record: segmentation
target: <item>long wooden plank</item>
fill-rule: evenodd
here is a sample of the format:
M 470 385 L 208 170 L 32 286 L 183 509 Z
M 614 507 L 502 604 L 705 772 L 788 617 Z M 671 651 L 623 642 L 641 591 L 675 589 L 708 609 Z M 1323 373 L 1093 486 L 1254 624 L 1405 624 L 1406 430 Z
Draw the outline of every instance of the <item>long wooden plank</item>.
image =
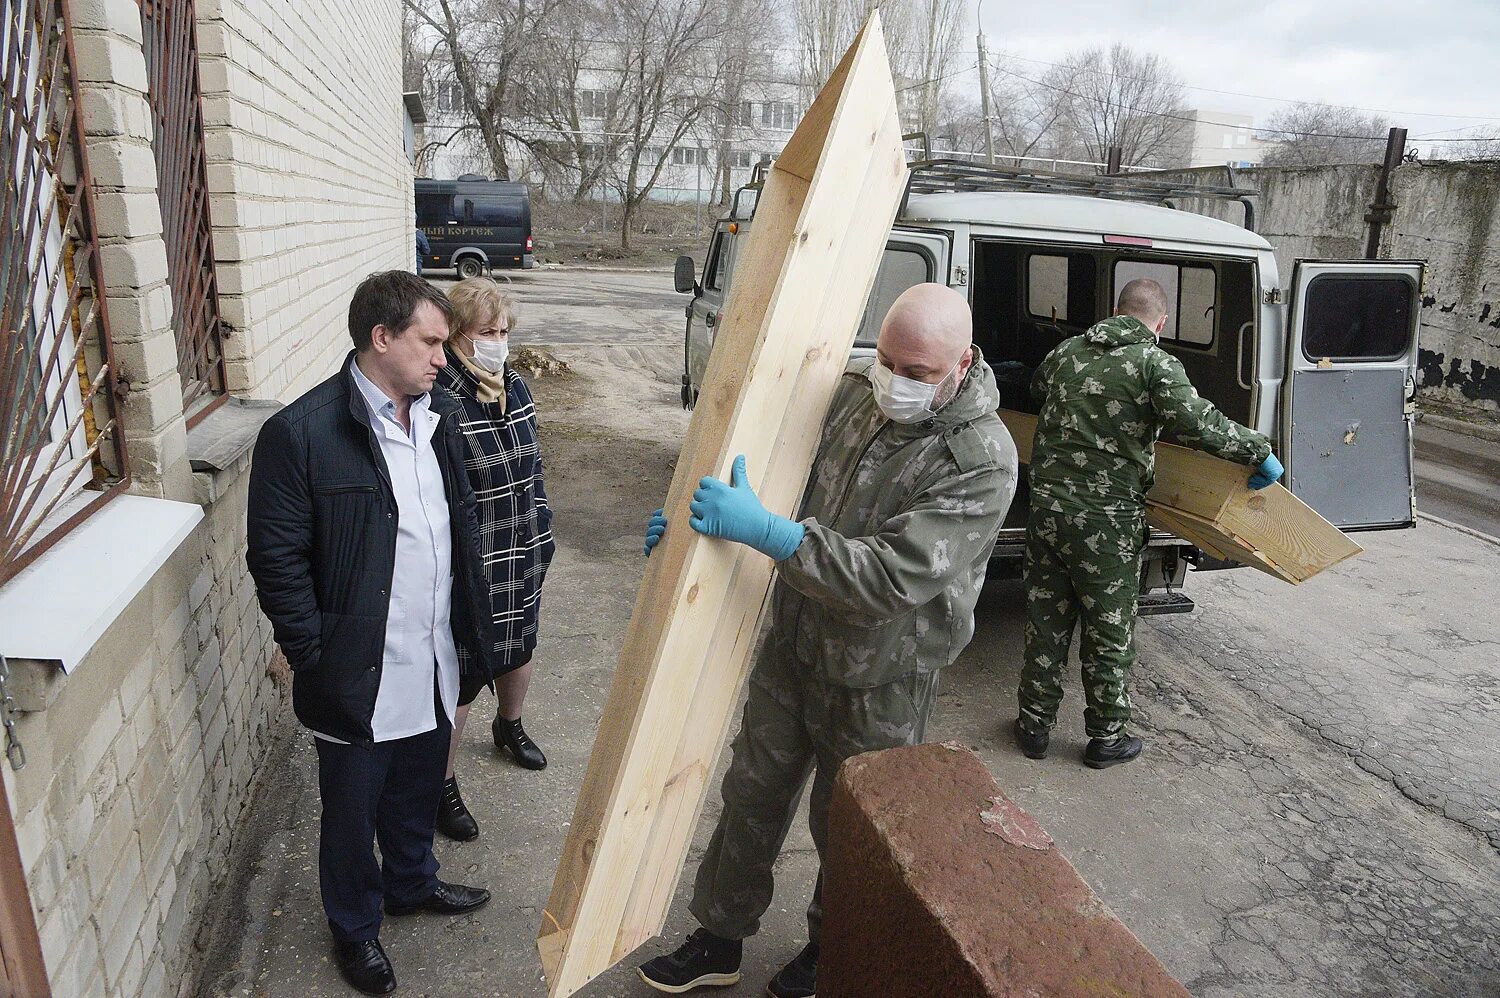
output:
M 1363 551 L 1359 545 L 1278 483 L 1261 490 L 1248 489 L 1246 469 L 1199 451 L 1167 443 L 1156 444 L 1156 479 L 1146 498 L 1148 522 L 1192 542 L 1214 557 L 1250 565 L 1295 585 Z M 1004 408 L 999 412 L 1016 442 L 1021 463 L 1029 464 L 1037 416 Z
M 569 995 L 661 929 L 749 660 L 772 577 L 771 561 L 739 545 L 702 538 L 686 527 L 691 493 L 705 473 L 726 477 L 735 454 L 745 453 L 756 490 L 771 510 L 792 515 L 805 483 L 823 416 L 846 360 L 904 184 L 905 167 L 894 91 L 877 14 L 863 29 L 769 173 L 667 499 L 670 528 L 647 567 L 539 934 L 538 946 L 553 996 Z

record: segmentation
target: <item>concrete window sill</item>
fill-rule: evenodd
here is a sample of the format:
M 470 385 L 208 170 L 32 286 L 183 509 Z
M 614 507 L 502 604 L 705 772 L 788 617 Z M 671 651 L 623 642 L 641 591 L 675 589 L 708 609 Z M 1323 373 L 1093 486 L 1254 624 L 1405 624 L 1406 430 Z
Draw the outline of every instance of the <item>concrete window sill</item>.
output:
M 242 473 L 248 469 L 252 449 L 263 423 L 282 408 L 282 403 L 272 400 L 258 400 L 233 397 L 188 432 L 186 449 L 194 475 L 195 499 L 201 506 L 211 506 Z
M 103 507 L 0 589 L 0 650 L 10 665 L 18 709 L 43 710 L 59 693 L 63 677 L 88 655 L 115 619 L 144 588 L 205 516 L 195 504 L 123 494 Z

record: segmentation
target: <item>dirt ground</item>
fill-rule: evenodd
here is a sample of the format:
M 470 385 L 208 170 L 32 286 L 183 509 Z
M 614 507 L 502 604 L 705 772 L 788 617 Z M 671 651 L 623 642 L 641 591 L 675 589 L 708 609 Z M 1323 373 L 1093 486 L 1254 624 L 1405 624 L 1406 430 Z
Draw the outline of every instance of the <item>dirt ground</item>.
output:
M 1296 589 L 1247 570 L 1191 576 L 1196 614 L 1143 620 L 1134 696 L 1147 753 L 1134 764 L 1100 774 L 1082 767 L 1081 690 L 1073 677 L 1050 758 L 1026 761 L 1007 737 L 1020 661 L 1020 585 L 992 582 L 980 604 L 975 642 L 944 675 L 931 737 L 972 745 L 1009 794 L 1039 819 L 1097 893 L 1199 998 L 1495 998 L 1500 981 L 1500 651 L 1493 608 L 1500 603 L 1500 541 L 1425 520 L 1416 530 L 1362 535 L 1365 554 Z M 459 757 L 460 782 L 484 832 L 474 843 L 439 843 L 442 877 L 491 887 L 495 902 L 467 918 L 390 920 L 382 933 L 406 995 L 529 998 L 546 994 L 533 942 L 640 578 L 644 519 L 664 496 L 688 417 L 679 406 L 681 304 L 656 274 L 647 281 L 605 274 L 585 288 L 568 275 L 523 283 L 523 342 L 548 345 L 572 373 L 533 381 L 560 550 L 547 584 L 536 678 L 525 717 L 551 765 L 529 774 L 501 759 L 489 741 L 490 699 L 481 699 Z M 345 995 L 329 954 L 316 882 L 317 801 L 311 740 L 288 716 L 285 746 L 270 761 L 207 947 L 204 997 Z M 767 978 L 803 944 L 803 913 L 817 867 L 804 820 L 798 820 L 778 867 L 778 890 L 761 934 L 747 943 L 744 983 L 717 993 L 736 998 L 761 994 Z M 645 998 L 633 964 L 673 947 L 695 926 L 685 911 L 688 884 L 719 809 L 716 780 L 664 936 L 583 990 L 584 998 Z
M 718 205 L 675 205 L 649 201 L 639 207 L 632 223 L 630 250 L 620 248 L 620 204 L 600 201 L 536 201 L 533 206 L 534 249 L 539 264 L 604 264 L 617 267 L 670 268 L 678 255 L 687 254 L 701 258 L 715 221 L 723 211 Z

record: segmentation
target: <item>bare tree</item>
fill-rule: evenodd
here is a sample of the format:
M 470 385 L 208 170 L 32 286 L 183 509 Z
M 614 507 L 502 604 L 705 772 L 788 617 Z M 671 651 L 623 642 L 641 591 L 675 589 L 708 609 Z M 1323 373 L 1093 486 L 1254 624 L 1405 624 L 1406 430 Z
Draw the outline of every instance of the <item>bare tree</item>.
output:
M 1486 137 L 1466 138 L 1434 144 L 1428 159 L 1463 161 L 1493 161 L 1500 160 L 1500 138 Z
M 1065 113 L 1059 122 L 1071 129 L 1084 157 L 1101 163 L 1107 160 L 1110 148 L 1120 147 L 1122 165 L 1143 165 L 1174 152 L 1182 143 L 1186 113 L 1183 87 L 1174 69 L 1158 55 L 1137 52 L 1118 42 L 1108 49 L 1091 48 L 1072 55 L 1042 78 L 1041 84 L 1064 97 Z
M 870 12 L 879 6 L 877 0 L 790 0 L 790 12 L 796 43 L 799 73 L 802 85 L 816 93 L 828 79 Z
M 621 204 L 621 248 L 629 250 L 632 223 L 642 203 L 651 195 L 676 145 L 722 102 L 722 77 L 713 57 L 725 26 L 725 5 L 718 0 L 601 0 L 601 12 L 608 37 L 615 39 L 611 71 L 619 97 L 619 156 L 610 158 L 611 181 Z
M 590 0 L 560 0 L 552 26 L 538 35 L 532 46 L 531 70 L 517 102 L 523 118 L 553 134 L 528 137 L 527 143 L 546 176 L 564 175 L 574 201 L 598 189 L 607 177 L 608 165 L 619 152 L 620 103 L 617 92 L 584 85 L 598 60 L 604 29 L 598 4 Z
M 881 5 L 883 21 L 892 68 L 907 109 L 910 124 L 917 130 L 934 136 L 940 125 L 940 107 L 951 90 L 949 78 L 954 72 L 962 38 L 968 37 L 968 4 L 963 0 L 896 0 Z
M 1057 67 L 1042 81 L 1035 80 L 1012 70 L 1013 61 L 1005 52 L 992 56 L 991 89 L 992 124 L 997 152 L 1016 157 L 1059 158 L 1080 158 L 1084 155 L 1068 122 L 1074 86 L 1072 74 L 1063 67 Z
M 511 171 L 506 152 L 506 138 L 529 142 L 530 138 L 505 127 L 514 102 L 512 89 L 522 67 L 521 59 L 543 30 L 561 0 L 402 0 L 405 7 L 436 37 L 436 45 L 446 56 L 469 122 L 460 130 L 477 129 L 497 179 L 510 179 Z
M 1266 166 L 1307 166 L 1352 163 L 1373 163 L 1383 161 L 1388 125 L 1379 117 L 1350 108 L 1319 104 L 1297 103 L 1277 111 L 1268 117 L 1261 138 L 1271 144 L 1263 160 Z

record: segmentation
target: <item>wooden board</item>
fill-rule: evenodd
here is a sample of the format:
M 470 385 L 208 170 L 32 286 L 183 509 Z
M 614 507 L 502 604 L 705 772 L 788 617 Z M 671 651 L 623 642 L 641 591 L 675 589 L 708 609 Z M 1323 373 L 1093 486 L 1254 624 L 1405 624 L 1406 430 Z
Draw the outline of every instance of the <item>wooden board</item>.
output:
M 1295 585 L 1362 551 L 1360 546 L 1278 483 L 1259 491 L 1248 488 L 1248 469 L 1195 450 L 1167 443 L 1156 444 L 1155 484 L 1146 497 L 1147 519 L 1154 526 L 1183 538 L 1214 557 L 1249 565 Z M 1020 461 L 1029 465 L 1037 416 L 1003 408 L 999 413 L 1015 440 Z
M 688 503 L 702 475 L 727 477 L 735 455 L 746 454 L 752 483 L 769 509 L 792 516 L 804 488 L 823 418 L 845 365 L 904 185 L 906 170 L 894 90 L 878 15 L 868 21 L 768 173 L 666 502 L 670 527 L 648 562 L 539 934 L 538 945 L 552 996 L 570 995 L 661 930 L 749 662 L 773 576 L 771 560 L 741 545 L 701 537 L 688 528 Z

